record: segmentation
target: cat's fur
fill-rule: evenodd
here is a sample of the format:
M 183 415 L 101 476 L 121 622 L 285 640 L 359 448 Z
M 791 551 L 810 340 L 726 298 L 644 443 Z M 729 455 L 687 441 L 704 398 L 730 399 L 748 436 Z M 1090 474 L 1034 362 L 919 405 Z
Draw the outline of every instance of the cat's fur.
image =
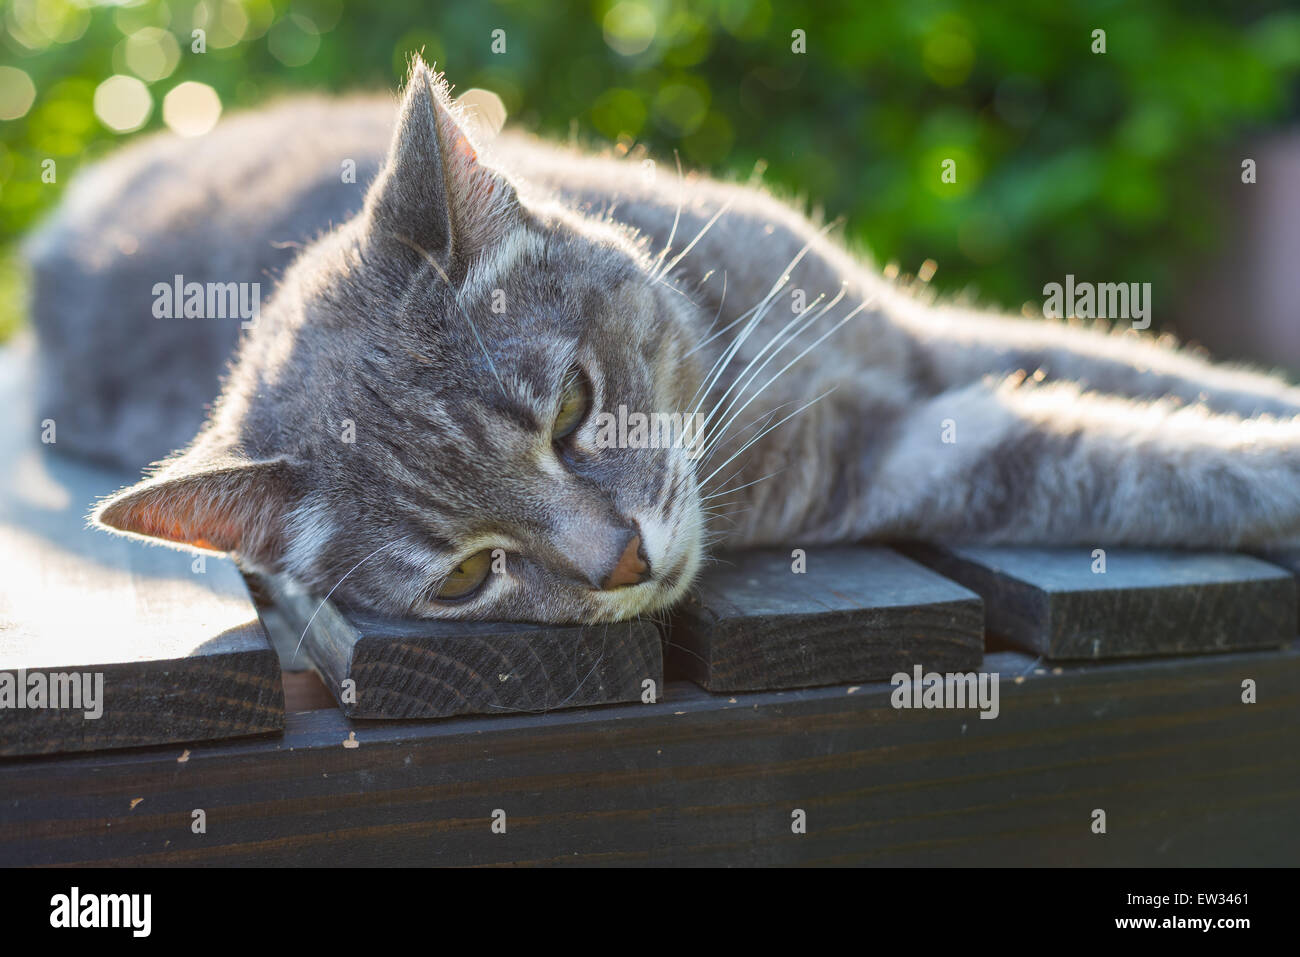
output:
M 669 606 L 691 585 L 709 537 L 730 546 L 894 539 L 1052 544 L 1234 546 L 1291 542 L 1300 537 L 1300 391 L 1266 374 L 1221 367 L 1147 338 L 986 315 L 928 301 L 879 277 L 790 207 L 757 189 L 659 173 L 620 158 L 589 156 L 509 133 L 478 144 L 442 81 L 416 62 L 393 129 L 390 104 L 375 98 L 295 100 L 229 120 L 199 141 L 152 137 L 80 176 L 57 215 L 30 242 L 36 320 L 47 375 L 42 414 L 58 421 L 59 447 L 120 463 L 162 455 L 189 440 L 237 338 L 238 320 L 153 319 L 151 288 L 178 273 L 193 281 L 260 281 L 271 300 L 239 348 L 213 412 L 189 448 L 96 510 L 100 525 L 195 547 L 231 550 L 252 566 L 288 571 L 313 589 L 383 612 L 429 616 L 559 621 L 616 619 Z M 689 412 L 708 412 L 708 452 L 696 462 L 685 449 L 596 449 L 596 411 Z M 471 600 L 448 604 L 429 597 L 457 561 L 482 548 L 503 548 L 506 566 Z M 549 440 L 560 381 L 576 360 L 591 380 L 594 411 L 564 448 Z M 610 590 L 597 587 L 637 532 L 652 573 L 646 582 Z M 343 160 L 356 162 L 357 186 L 340 181 Z

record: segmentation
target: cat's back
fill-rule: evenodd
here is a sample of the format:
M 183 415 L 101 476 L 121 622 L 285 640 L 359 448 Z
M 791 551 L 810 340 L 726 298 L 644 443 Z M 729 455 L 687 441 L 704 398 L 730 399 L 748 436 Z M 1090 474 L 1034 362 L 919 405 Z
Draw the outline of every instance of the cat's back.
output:
M 786 286 L 810 289 L 809 300 L 820 294 L 833 295 L 847 278 L 861 288 L 871 281 L 859 263 L 800 210 L 802 202 L 783 199 L 754 184 L 723 181 L 646 155 L 619 155 L 608 150 L 588 151 L 509 132 L 493 145 L 502 166 L 588 216 L 610 219 L 634 231 L 647 245 L 658 265 L 702 306 L 702 316 L 729 318 L 764 298 L 786 271 L 791 270 Z
M 358 210 L 387 146 L 394 111 L 390 96 L 340 98 L 304 97 L 284 100 L 222 120 L 210 133 L 192 139 L 161 132 L 141 139 L 81 171 L 70 184 L 58 208 L 31 236 L 23 249 L 31 269 L 30 312 L 40 345 L 42 418 L 54 418 L 59 448 L 93 458 L 136 467 L 186 444 L 199 427 L 206 406 L 217 394 L 220 374 L 238 339 L 242 317 L 161 318 L 155 314 L 157 284 L 240 284 L 246 295 L 270 296 L 275 280 L 306 241 Z
M 25 248 L 35 263 L 53 255 L 85 256 L 97 265 L 120 254 L 143 261 L 184 241 L 190 233 L 205 236 L 205 248 L 225 229 L 292 227 L 295 219 L 355 208 L 384 151 L 391 128 L 391 100 L 384 96 L 332 99 L 312 96 L 287 99 L 221 120 L 208 134 L 188 139 L 164 131 L 136 140 L 76 174 L 53 215 L 33 235 Z M 344 162 L 350 158 L 358 166 L 355 175 L 345 175 Z M 257 249 L 245 249 L 245 255 L 257 256 Z M 285 239 L 301 240 L 301 231 Z

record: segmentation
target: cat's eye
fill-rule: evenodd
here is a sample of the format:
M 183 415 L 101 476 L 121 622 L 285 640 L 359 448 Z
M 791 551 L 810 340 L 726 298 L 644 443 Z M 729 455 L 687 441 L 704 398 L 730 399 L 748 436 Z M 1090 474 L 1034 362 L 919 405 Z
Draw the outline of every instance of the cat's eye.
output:
M 591 393 L 589 384 L 584 374 L 575 367 L 565 376 L 561 389 L 559 409 L 552 427 L 552 440 L 558 442 L 574 432 L 586 416 L 591 402 Z
M 486 579 L 491 569 L 492 560 L 490 550 L 483 550 L 468 557 L 455 567 L 434 596 L 439 600 L 446 601 L 462 599 L 470 596 L 480 588 Z

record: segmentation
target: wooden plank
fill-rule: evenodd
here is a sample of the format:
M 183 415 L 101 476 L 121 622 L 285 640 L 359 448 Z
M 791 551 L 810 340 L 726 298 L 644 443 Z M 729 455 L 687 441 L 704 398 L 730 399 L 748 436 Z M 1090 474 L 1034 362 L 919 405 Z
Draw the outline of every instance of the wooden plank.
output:
M 1300 549 L 1291 548 L 1287 549 L 1271 549 L 1259 550 L 1255 552 L 1256 556 L 1263 560 L 1286 570 L 1296 577 L 1300 579 Z
M 85 527 L 85 516 L 94 500 L 130 482 L 133 477 L 97 469 L 57 455 L 34 440 L 43 426 L 30 409 L 26 365 L 5 349 L 4 410 L 0 420 L 0 456 L 7 465 L 0 479 L 0 564 L 5 574 L 0 589 L 0 755 L 45 754 L 259 734 L 283 728 L 283 697 L 278 666 L 238 572 L 230 561 L 210 555 L 196 566 L 195 556 L 165 548 L 149 547 Z M 45 707 L 22 706 L 40 703 L 37 688 L 46 685 Z M 59 688 L 57 703 L 48 689 Z
M 285 712 L 318 710 L 324 708 L 336 708 L 335 697 L 330 693 L 314 670 L 299 671 L 282 673 L 285 696 Z
M 673 683 L 659 704 L 411 722 L 351 722 L 334 709 L 288 715 L 285 736 L 52 759 L 0 761 L 0 866 L 68 864 L 295 866 L 577 864 L 581 865 L 1290 866 L 1300 857 L 1300 756 L 1294 740 L 1300 721 L 1300 644 L 1282 650 L 1038 667 L 1022 653 L 988 655 L 982 667 L 1001 676 L 999 717 L 983 721 L 970 711 L 894 709 L 888 684 L 724 696 Z M 1258 704 L 1242 704 L 1241 682 L 1257 681 Z M 1107 834 L 1092 833 L 1093 810 L 1106 810 Z M 793 810 L 807 813 L 807 834 L 791 832 Z M 206 833 L 192 832 L 194 809 L 206 812 Z M 492 814 L 506 812 L 506 833 L 492 833 Z
M 263 583 L 276 609 L 298 634 L 304 649 L 348 716 L 356 718 L 423 718 L 470 714 L 528 713 L 617 702 L 641 702 L 644 696 L 660 696 L 664 685 L 661 637 L 655 625 L 644 621 L 586 626 L 547 626 L 512 623 L 459 622 L 389 619 L 356 612 L 345 612 L 330 602 L 316 599 L 285 578 L 276 578 Z
M 285 697 L 285 712 L 303 711 L 337 707 L 334 695 L 327 689 L 310 658 L 298 645 L 300 634 L 271 601 L 260 576 L 244 571 L 244 577 L 265 631 L 278 657 Z
M 239 574 L 230 561 L 210 555 L 194 566 L 195 556 L 162 548 L 148 547 L 84 527 L 84 515 L 94 499 L 123 485 L 122 478 L 30 450 L 21 455 L 0 498 L 0 566 L 7 572 L 0 600 L 0 756 L 135 746 L 270 732 L 283 728 L 283 695 L 278 664 Z M 76 685 L 99 703 L 91 708 L 54 705 L 51 695 L 42 707 L 20 707 L 39 703 L 35 687 L 52 682 L 69 693 L 57 703 L 71 706 Z
M 1185 654 L 1280 646 L 1297 635 L 1297 596 L 1295 579 L 1285 571 L 1253 557 L 1229 553 L 1130 549 L 1105 549 L 1104 573 L 1091 548 L 943 548 L 916 545 L 908 553 L 983 596 L 989 632 L 1046 658 L 1062 660 Z
M 268 638 L 278 657 L 282 674 L 301 673 L 316 673 L 313 662 L 301 647 L 301 629 L 285 618 L 284 611 L 275 605 L 268 591 L 264 579 L 258 574 L 241 570 L 255 607 Z
M 982 615 L 979 597 L 891 550 L 865 547 L 825 547 L 805 550 L 805 571 L 795 574 L 791 552 L 762 550 L 726 556 L 706 573 L 692 596 L 674 616 L 670 633 L 669 666 L 712 691 L 764 690 L 883 679 L 920 665 L 927 671 L 968 671 L 978 667 L 983 651 Z

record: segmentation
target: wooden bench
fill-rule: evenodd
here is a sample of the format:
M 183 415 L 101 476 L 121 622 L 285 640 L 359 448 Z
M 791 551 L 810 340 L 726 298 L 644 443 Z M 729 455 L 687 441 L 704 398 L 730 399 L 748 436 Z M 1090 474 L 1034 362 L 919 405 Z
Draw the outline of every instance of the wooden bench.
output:
M 331 705 L 287 713 L 283 735 L 0 762 L 0 865 L 76 863 L 218 865 L 766 864 L 1290 866 L 1300 850 L 1295 827 L 1300 771 L 1295 739 L 1300 709 L 1300 645 L 1280 650 L 1042 667 L 1029 655 L 1005 651 L 986 656 L 983 668 L 1003 675 L 999 718 L 985 721 L 970 712 L 894 709 L 890 683 L 721 696 L 671 681 L 659 703 L 415 721 L 352 721 Z M 1259 703 L 1242 705 L 1240 682 L 1258 681 Z M 1106 812 L 1106 833 L 1092 831 L 1098 809 Z M 802 810 L 805 833 L 793 830 Z

